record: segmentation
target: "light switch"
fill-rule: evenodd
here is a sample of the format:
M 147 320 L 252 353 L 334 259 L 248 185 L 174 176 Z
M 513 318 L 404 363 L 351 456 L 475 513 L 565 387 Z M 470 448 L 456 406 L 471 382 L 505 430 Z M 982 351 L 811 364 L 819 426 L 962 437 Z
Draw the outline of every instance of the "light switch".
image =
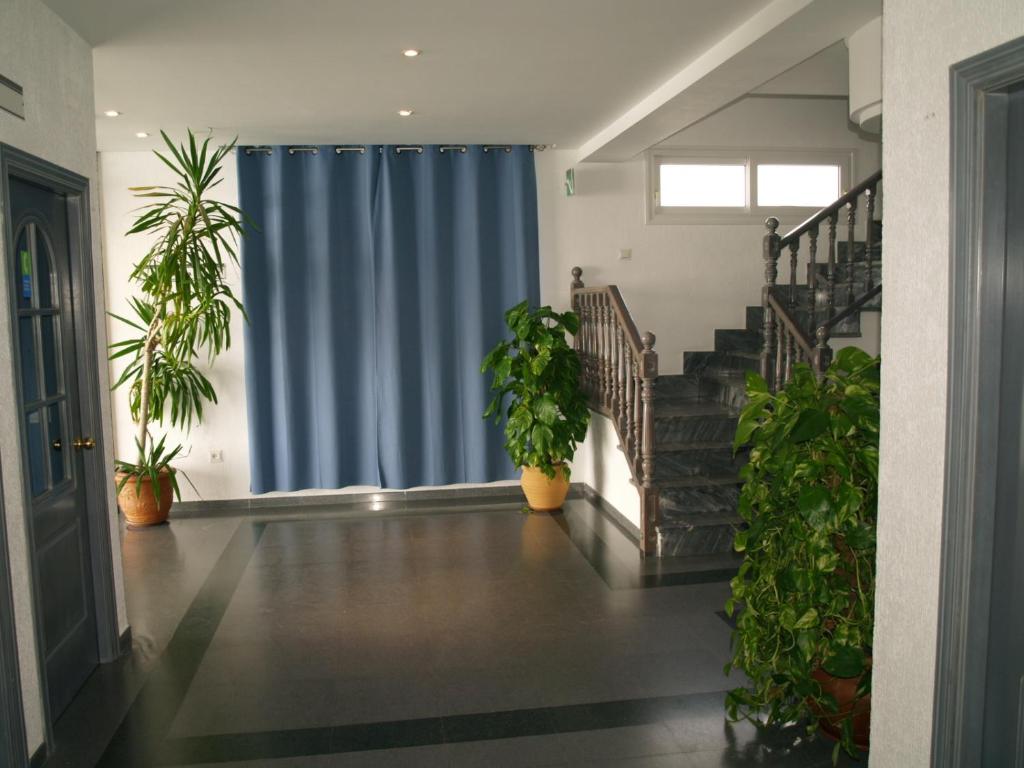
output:
M 632 252 L 631 248 L 623 248 L 619 250 L 619 260 L 632 260 Z

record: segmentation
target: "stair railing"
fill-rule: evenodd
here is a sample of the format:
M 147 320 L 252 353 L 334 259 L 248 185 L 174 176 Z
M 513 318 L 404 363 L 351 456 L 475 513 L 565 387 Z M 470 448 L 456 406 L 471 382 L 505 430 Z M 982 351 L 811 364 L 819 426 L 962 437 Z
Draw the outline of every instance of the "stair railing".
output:
M 791 379 L 793 363 L 808 362 L 821 380 L 833 357 L 829 342 L 835 327 L 855 314 L 881 293 L 881 282 L 874 283 L 873 265 L 876 246 L 873 222 L 878 189 L 883 174 L 879 170 L 782 237 L 776 234 L 780 221 L 774 217 L 767 218 L 762 253 L 765 270 L 765 285 L 762 291 L 763 323 L 763 343 L 760 359 L 760 372 L 772 392 L 778 390 Z M 857 211 L 861 199 L 865 213 L 865 253 L 866 291 L 860 296 L 855 296 L 854 275 Z M 800 322 L 797 283 L 798 260 L 804 236 L 807 240 L 809 301 L 805 309 L 808 320 Z M 819 232 L 823 224 L 827 232 L 825 284 L 820 287 L 818 270 Z M 788 250 L 790 271 L 788 286 L 777 285 L 778 263 L 784 250 Z M 841 217 L 845 218 L 846 258 L 840 261 L 837 237 Z M 838 267 L 845 267 L 843 284 L 837 284 Z
M 591 409 L 603 414 L 613 422 L 639 492 L 641 504 L 641 548 L 644 553 L 654 553 L 656 549 L 657 502 L 658 496 L 654 483 L 655 458 L 654 409 L 654 385 L 658 375 L 658 354 L 654 351 L 655 337 L 652 332 L 640 333 L 616 285 L 586 287 L 582 281 L 582 268 L 572 268 L 571 307 L 580 316 L 580 328 L 573 343 L 582 363 L 581 386 L 587 395 Z

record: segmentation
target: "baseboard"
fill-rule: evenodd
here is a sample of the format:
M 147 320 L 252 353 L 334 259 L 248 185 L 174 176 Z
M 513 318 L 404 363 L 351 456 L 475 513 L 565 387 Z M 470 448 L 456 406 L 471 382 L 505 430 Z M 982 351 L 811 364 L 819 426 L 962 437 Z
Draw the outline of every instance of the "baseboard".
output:
M 338 493 L 296 496 L 265 496 L 243 499 L 178 502 L 171 507 L 171 519 L 182 519 L 225 516 L 245 516 L 284 512 L 302 514 L 327 506 L 339 512 L 390 512 L 415 511 L 446 506 L 519 504 L 525 501 L 521 488 L 517 485 L 466 488 L 430 488 L 392 491 L 386 490 L 362 493 Z M 572 484 L 570 491 L 572 497 L 577 498 L 581 496 L 580 484 Z
M 628 519 L 615 507 L 590 486 L 584 483 L 578 483 L 579 489 L 580 495 L 604 513 L 608 519 L 638 546 L 641 539 L 641 532 L 638 526 Z
M 132 630 L 129 625 L 120 635 L 118 644 L 119 650 L 119 656 L 124 656 L 130 654 L 132 649 Z
M 28 764 L 29 768 L 41 768 L 45 763 L 49 755 L 47 747 L 45 743 L 42 743 L 29 759 Z

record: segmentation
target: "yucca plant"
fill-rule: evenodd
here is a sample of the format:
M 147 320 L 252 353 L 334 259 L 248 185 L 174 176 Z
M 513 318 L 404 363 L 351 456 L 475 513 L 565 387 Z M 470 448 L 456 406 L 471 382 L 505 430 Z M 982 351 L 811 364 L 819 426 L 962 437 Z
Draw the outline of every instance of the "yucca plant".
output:
M 238 264 L 237 245 L 245 217 L 241 209 L 212 198 L 212 192 L 221 182 L 221 164 L 235 142 L 211 149 L 209 137 L 200 144 L 189 130 L 187 143 L 177 146 L 161 131 L 167 151 L 154 153 L 177 177 L 176 185 L 131 187 L 136 197 L 146 201 L 127 235 L 146 234 L 155 238 L 152 246 L 134 267 L 130 277 L 141 292 L 129 301 L 133 317 L 112 315 L 135 331 L 132 338 L 110 344 L 110 360 L 125 358 L 129 361 L 113 387 L 128 386 L 131 415 L 137 426 L 135 460 L 117 460 L 117 469 L 125 475 L 119 482 L 119 491 L 132 476 L 140 487 L 144 476 L 154 480 L 182 450 L 181 446 L 165 448 L 166 435 L 156 441 L 150 434 L 150 423 L 169 421 L 171 425 L 186 429 L 202 420 L 204 403 L 218 401 L 213 385 L 196 364 L 204 351 L 209 363 L 231 344 L 230 321 L 233 308 L 244 314 L 243 306 L 226 281 L 226 266 Z M 175 494 L 181 496 L 172 477 Z

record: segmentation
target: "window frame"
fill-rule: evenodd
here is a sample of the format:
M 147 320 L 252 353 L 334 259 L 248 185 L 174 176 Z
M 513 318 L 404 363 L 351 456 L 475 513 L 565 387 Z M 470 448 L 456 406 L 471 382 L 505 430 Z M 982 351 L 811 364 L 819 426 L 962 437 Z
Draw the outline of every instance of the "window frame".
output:
M 756 201 L 758 164 L 816 165 L 838 165 L 840 169 L 840 190 L 837 197 L 848 190 L 855 171 L 856 149 L 846 148 L 777 149 L 772 148 L 756 149 L 699 149 L 660 147 L 646 152 L 645 219 L 647 224 L 760 224 L 769 216 L 774 216 L 785 222 L 799 223 L 814 214 L 823 207 L 790 206 L 757 206 Z M 660 169 L 662 165 L 681 162 L 697 164 L 743 164 L 745 168 L 745 196 L 746 204 L 743 208 L 733 207 L 664 207 L 660 205 Z

